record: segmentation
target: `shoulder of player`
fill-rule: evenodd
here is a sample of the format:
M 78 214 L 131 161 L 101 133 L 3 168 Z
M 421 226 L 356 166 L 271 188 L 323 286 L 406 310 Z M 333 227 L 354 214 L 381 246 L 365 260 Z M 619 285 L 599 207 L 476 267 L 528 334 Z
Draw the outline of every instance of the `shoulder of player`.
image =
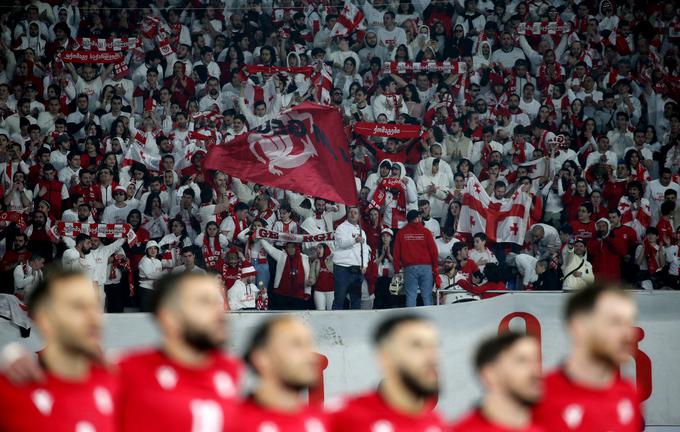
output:
M 478 409 L 472 409 L 464 414 L 463 416 L 453 422 L 449 429 L 450 432 L 463 432 L 471 430 L 479 430 L 480 422 L 480 418 Z
M 370 412 L 377 402 L 377 396 L 375 392 L 370 392 L 349 396 L 339 396 L 333 397 L 325 401 L 324 408 L 325 412 L 331 415 L 342 413 L 349 411 L 355 411 L 364 409 Z
M 214 355 L 214 368 L 217 369 L 225 370 L 239 377 L 243 372 L 244 368 L 244 364 L 239 358 L 223 352 L 219 352 Z
M 155 348 L 151 349 L 142 349 L 129 351 L 120 355 L 115 359 L 115 363 L 118 368 L 122 370 L 132 369 L 144 365 L 158 364 L 162 361 L 163 357 L 159 350 Z

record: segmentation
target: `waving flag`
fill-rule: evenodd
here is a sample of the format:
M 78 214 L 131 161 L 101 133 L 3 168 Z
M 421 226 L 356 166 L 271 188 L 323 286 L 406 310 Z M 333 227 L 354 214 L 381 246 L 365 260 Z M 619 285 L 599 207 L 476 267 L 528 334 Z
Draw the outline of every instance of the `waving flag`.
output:
M 364 30 L 366 27 L 364 20 L 364 15 L 363 11 L 353 4 L 347 1 L 346 0 L 343 9 L 338 18 L 336 23 L 331 31 L 330 37 L 345 36 L 350 34 L 357 30 Z
M 132 165 L 135 162 L 140 162 L 146 166 L 150 171 L 159 171 L 161 158 L 159 154 L 153 154 L 148 151 L 137 141 L 134 141 L 130 146 L 124 156 L 122 165 L 123 167 Z
M 462 233 L 468 233 L 472 235 L 481 232 L 485 233 L 492 242 L 507 242 L 523 245 L 527 228 L 532 201 L 530 195 L 518 190 L 509 198 L 505 198 L 499 202 L 490 198 L 476 177 L 471 176 L 468 180 L 463 197 L 458 226 L 458 231 Z
M 336 132 L 344 129 L 341 115 L 335 108 L 306 102 L 291 109 L 279 113 L 278 117 L 269 121 L 245 134 L 239 135 L 227 145 L 215 146 L 210 149 L 203 168 L 219 170 L 242 180 L 289 190 L 347 204 L 356 204 L 357 196 L 349 148 L 345 134 Z

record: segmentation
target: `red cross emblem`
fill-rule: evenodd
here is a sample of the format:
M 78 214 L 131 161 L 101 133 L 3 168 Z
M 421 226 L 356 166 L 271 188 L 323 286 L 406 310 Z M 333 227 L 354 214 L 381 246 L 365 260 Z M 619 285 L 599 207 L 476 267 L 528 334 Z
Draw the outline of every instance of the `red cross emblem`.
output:
M 518 224 L 516 223 L 515 223 L 510 227 L 510 232 L 511 230 L 512 234 L 516 236 L 518 234 L 519 228 Z
M 476 224 L 475 220 L 473 216 L 470 216 L 470 224 L 471 226 L 475 226 Z

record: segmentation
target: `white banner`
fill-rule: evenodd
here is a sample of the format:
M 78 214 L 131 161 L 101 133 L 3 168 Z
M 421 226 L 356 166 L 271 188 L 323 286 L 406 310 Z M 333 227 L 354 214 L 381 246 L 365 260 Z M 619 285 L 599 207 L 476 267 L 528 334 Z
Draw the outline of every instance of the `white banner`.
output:
M 508 327 L 519 330 L 528 329 L 541 335 L 543 362 L 546 368 L 552 368 L 563 359 L 569 348 L 562 321 L 564 294 L 526 294 L 518 293 L 505 295 L 481 301 L 454 305 L 419 308 L 415 310 L 433 319 L 440 330 L 442 339 L 442 365 L 443 391 L 437 407 L 447 418 L 454 418 L 472 406 L 479 396 L 479 389 L 471 365 L 471 357 L 480 339 Z M 680 293 L 672 292 L 642 293 L 638 294 L 640 339 L 637 344 L 635 357 L 623 372 L 637 382 L 645 400 L 645 417 L 648 425 L 680 425 L 680 374 L 678 370 L 678 355 L 680 348 Z M 310 323 L 316 334 L 320 353 L 328 360 L 323 376 L 323 388 L 312 391 L 313 397 L 320 399 L 369 389 L 377 384 L 377 371 L 370 342 L 371 333 L 376 322 L 388 314 L 400 311 L 372 311 L 304 312 L 301 316 Z M 158 335 L 151 316 L 140 314 L 111 314 L 106 316 L 105 345 L 115 351 L 158 343 Z M 232 313 L 230 321 L 232 338 L 229 349 L 233 352 L 241 354 L 252 329 L 266 314 L 256 313 Z M 5 321 L 0 321 L 0 345 L 19 338 L 19 330 Z M 24 340 L 31 350 L 40 350 L 41 342 L 34 331 L 30 338 Z

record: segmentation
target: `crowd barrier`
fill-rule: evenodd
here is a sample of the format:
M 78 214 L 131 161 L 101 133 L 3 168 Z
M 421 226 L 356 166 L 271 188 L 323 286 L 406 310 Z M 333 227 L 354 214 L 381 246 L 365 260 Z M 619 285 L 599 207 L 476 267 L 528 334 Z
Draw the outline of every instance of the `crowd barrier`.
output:
M 414 310 L 433 319 L 441 333 L 442 343 L 441 350 L 443 387 L 437 408 L 448 418 L 455 417 L 475 404 L 480 393 L 471 365 L 471 356 L 480 338 L 508 328 L 532 332 L 541 339 L 543 365 L 547 369 L 557 366 L 568 350 L 568 341 L 562 320 L 564 295 L 543 293 L 512 293 L 486 300 L 442 306 L 425 307 Z M 636 382 L 642 396 L 647 424 L 661 426 L 680 425 L 680 316 L 680 292 L 638 292 L 637 296 L 639 311 L 638 329 L 634 357 L 621 371 Z M 316 400 L 326 400 L 337 395 L 362 391 L 375 387 L 378 375 L 370 342 L 370 335 L 375 323 L 387 315 L 400 310 L 383 311 L 308 311 L 300 314 L 314 329 L 323 366 L 321 386 L 310 391 L 309 397 Z M 158 343 L 158 333 L 150 316 L 143 314 L 110 314 L 105 317 L 105 345 L 113 353 Z M 267 313 L 232 313 L 229 322 L 231 334 L 230 351 L 240 354 L 253 328 Z M 12 340 L 20 340 L 33 350 L 41 349 L 40 337 L 33 332 L 28 339 L 20 339 L 18 329 L 0 319 L 0 346 Z

